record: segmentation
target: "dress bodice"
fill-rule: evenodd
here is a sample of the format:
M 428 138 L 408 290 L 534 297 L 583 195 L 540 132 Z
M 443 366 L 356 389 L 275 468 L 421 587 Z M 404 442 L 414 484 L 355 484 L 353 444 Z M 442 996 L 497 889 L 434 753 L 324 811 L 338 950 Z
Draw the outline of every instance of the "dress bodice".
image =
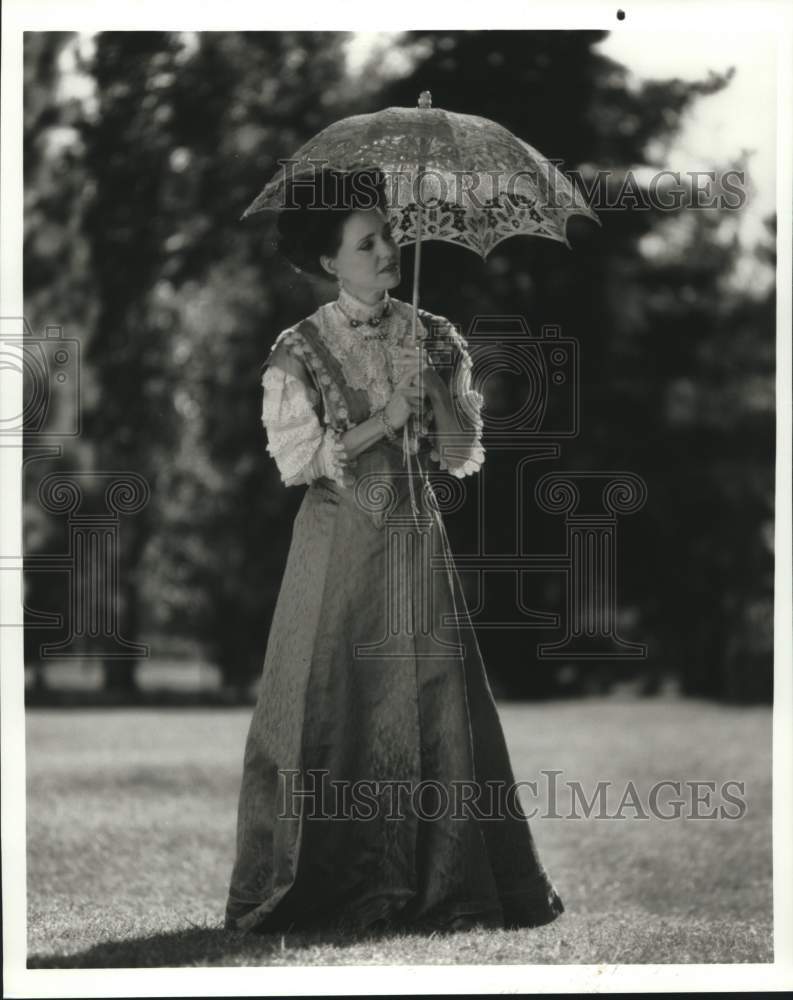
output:
M 403 437 L 392 443 L 384 437 L 354 459 L 348 458 L 342 439 L 346 431 L 371 417 L 388 402 L 400 377 L 399 350 L 412 336 L 412 306 L 385 295 L 375 306 L 365 305 L 342 289 L 337 300 L 321 306 L 310 316 L 279 334 L 264 365 L 262 421 L 268 433 L 268 450 L 277 462 L 285 485 L 308 483 L 322 477 L 350 490 L 361 471 L 394 473 L 403 458 Z M 481 396 L 471 385 L 471 365 L 465 341 L 448 320 L 419 310 L 418 336 L 426 344 L 430 361 L 477 428 L 477 438 L 469 453 L 448 463 L 437 449 L 433 410 L 426 399 L 421 425 L 407 446 L 410 453 L 432 468 L 446 470 L 458 477 L 477 471 L 485 457 L 481 444 Z

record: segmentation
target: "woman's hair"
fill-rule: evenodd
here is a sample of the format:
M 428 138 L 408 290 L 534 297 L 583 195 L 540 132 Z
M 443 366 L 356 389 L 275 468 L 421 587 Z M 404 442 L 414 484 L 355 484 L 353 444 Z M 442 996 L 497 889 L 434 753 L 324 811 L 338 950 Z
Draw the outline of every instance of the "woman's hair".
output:
M 386 211 L 385 177 L 380 170 L 374 169 L 344 172 L 328 168 L 295 177 L 285 185 L 284 207 L 279 211 L 277 248 L 296 269 L 321 277 L 330 278 L 320 262 L 321 255 L 335 256 L 341 244 L 344 223 L 354 211 L 376 208 Z

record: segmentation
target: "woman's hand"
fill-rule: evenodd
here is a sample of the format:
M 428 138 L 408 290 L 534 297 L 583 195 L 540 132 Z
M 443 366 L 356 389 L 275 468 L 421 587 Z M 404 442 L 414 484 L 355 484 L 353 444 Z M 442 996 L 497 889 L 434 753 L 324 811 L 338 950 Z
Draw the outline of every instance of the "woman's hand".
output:
M 429 395 L 431 399 L 444 385 L 442 378 L 432 366 L 425 348 L 420 343 L 417 348 L 411 344 L 401 347 L 398 357 L 401 372 L 406 376 L 422 383 L 425 396 Z
M 424 394 L 418 386 L 412 383 L 416 373 L 410 368 L 404 374 L 395 388 L 393 393 L 385 408 L 385 413 L 393 427 L 401 429 L 411 416 L 419 412 L 422 399 Z

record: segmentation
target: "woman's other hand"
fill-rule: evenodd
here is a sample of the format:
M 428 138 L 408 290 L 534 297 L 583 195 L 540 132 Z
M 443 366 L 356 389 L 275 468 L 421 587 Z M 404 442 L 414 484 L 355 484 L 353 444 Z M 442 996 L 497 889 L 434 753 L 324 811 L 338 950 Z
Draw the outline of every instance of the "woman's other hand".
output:
M 425 394 L 431 397 L 443 386 L 443 381 L 438 373 L 432 366 L 425 348 L 421 345 L 417 348 L 411 341 L 401 347 L 398 356 L 399 370 L 404 378 L 406 377 L 417 382 L 420 380 Z
M 416 376 L 416 372 L 410 367 L 401 378 L 385 408 L 385 413 L 393 427 L 398 429 L 404 426 L 411 415 L 418 413 L 424 393 L 417 385 L 413 384 L 413 380 Z

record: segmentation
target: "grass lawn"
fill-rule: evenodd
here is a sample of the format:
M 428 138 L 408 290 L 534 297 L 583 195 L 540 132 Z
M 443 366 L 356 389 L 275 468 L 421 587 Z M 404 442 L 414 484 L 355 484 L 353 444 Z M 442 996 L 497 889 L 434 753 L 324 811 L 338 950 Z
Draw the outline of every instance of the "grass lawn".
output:
M 27 717 L 28 815 L 28 935 L 30 968 L 243 965 L 566 963 L 598 964 L 772 962 L 770 708 L 725 708 L 696 700 L 585 700 L 500 706 L 517 780 L 543 780 L 540 770 L 559 770 L 558 817 L 531 820 L 540 855 L 564 901 L 567 911 L 550 926 L 512 931 L 473 931 L 428 935 L 374 935 L 358 939 L 294 933 L 259 937 L 223 931 L 222 917 L 233 854 L 237 796 L 250 709 L 132 710 L 32 710 Z M 716 796 L 701 811 L 726 803 L 718 788 L 727 780 L 744 781 L 745 814 L 739 819 L 637 819 L 635 810 L 626 806 L 622 818 L 571 818 L 566 782 L 579 781 L 590 800 L 598 781 L 608 781 L 607 812 L 613 817 L 627 782 L 632 782 L 646 811 L 651 786 L 662 779 L 717 782 Z M 543 806 L 542 797 L 522 804 Z M 660 796 L 664 809 L 671 793 Z

